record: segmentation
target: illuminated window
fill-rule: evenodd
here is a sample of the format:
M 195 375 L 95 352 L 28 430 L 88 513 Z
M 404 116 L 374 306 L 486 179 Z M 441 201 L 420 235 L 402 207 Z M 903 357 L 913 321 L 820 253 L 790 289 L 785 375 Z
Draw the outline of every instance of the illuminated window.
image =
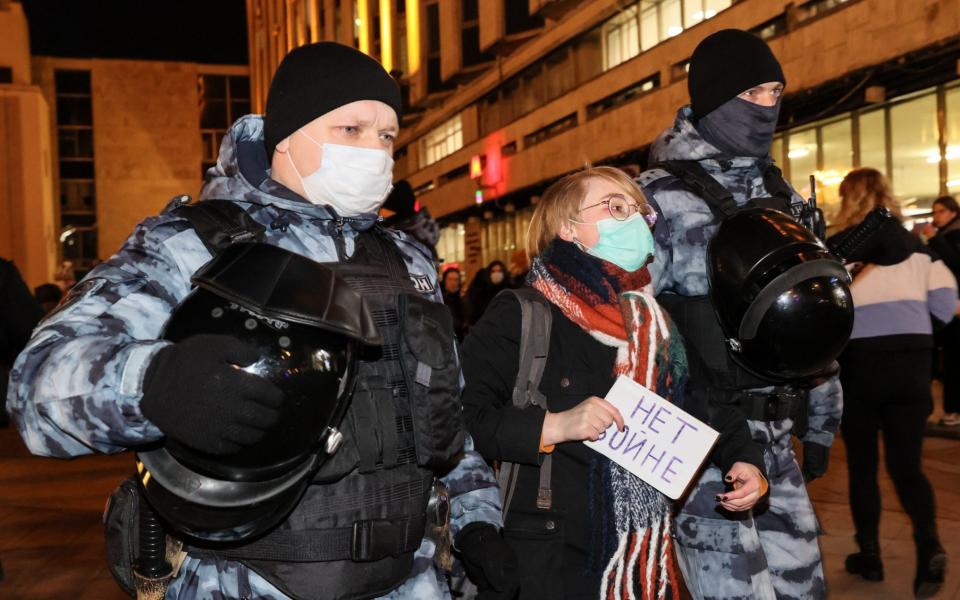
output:
M 885 113 L 885 109 L 881 109 L 859 114 L 859 166 L 875 168 L 889 177 L 887 170 L 887 148 L 886 141 L 887 137 Z
M 955 87 L 945 92 L 946 118 L 946 125 L 945 129 L 946 137 L 946 146 L 947 178 L 946 185 L 947 193 L 954 195 L 960 194 L 960 87 Z
M 894 191 L 906 209 L 916 203 L 919 198 L 937 196 L 939 185 L 939 169 L 940 155 L 935 94 L 928 94 L 921 97 L 890 107 L 890 131 L 892 155 L 892 182 Z
M 635 5 L 622 11 L 616 16 L 604 23 L 603 27 L 604 69 L 608 70 L 640 54 L 638 12 L 638 7 Z
M 820 127 L 820 135 L 821 163 L 815 173 L 817 181 L 817 192 L 819 204 L 830 218 L 839 208 L 839 185 L 845 176 L 853 167 L 852 121 L 849 117 Z
M 645 51 L 665 40 L 678 35 L 686 29 L 711 18 L 732 4 L 732 0 L 642 0 L 609 20 L 605 26 L 613 27 L 622 21 L 626 23 L 631 17 L 638 20 L 638 28 L 636 32 L 639 44 L 634 43 L 632 39 L 628 39 L 630 51 L 638 45 L 640 51 Z M 613 53 L 605 54 L 605 68 L 609 69 L 634 56 L 640 52 L 635 51 L 631 53 L 623 53 L 619 56 Z M 607 59 L 620 58 L 619 62 Z M 632 21 L 629 26 L 634 26 Z
M 643 9 L 641 15 L 641 49 L 645 51 L 660 43 L 658 5 L 652 5 Z
M 455 152 L 463 147 L 462 115 L 457 115 L 426 134 L 421 141 L 420 167 L 424 168 Z
M 889 177 L 894 193 L 908 215 L 926 212 L 934 198 L 945 190 L 949 193 L 960 193 L 960 88 L 955 85 L 949 88 L 930 88 L 905 99 L 895 99 L 885 105 L 873 107 L 806 125 L 778 136 L 771 150 L 775 160 L 782 165 L 792 185 L 803 195 L 809 194 L 808 176 L 813 173 L 817 179 L 818 198 L 827 215 L 828 222 L 839 206 L 838 184 L 851 169 L 859 167 L 875 168 Z M 941 140 L 937 125 L 938 106 L 945 114 L 944 139 Z M 941 163 L 945 163 L 946 177 L 942 176 Z
M 787 157 L 790 167 L 790 183 L 798 192 L 805 196 L 809 195 L 809 177 L 817 168 L 817 160 L 818 152 L 816 127 L 804 130 L 790 133 L 788 137 L 788 144 Z
M 455 223 L 440 229 L 440 236 L 436 246 L 437 256 L 445 263 L 457 262 L 462 263 L 465 259 L 465 225 L 462 223 Z
M 665 0 L 660 5 L 660 39 L 663 40 L 680 34 L 684 29 L 683 24 L 681 0 Z

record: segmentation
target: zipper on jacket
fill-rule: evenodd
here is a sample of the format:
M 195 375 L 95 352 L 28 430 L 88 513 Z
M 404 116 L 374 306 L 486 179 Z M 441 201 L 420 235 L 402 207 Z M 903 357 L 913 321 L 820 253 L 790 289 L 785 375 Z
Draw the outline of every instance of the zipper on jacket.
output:
M 336 235 L 334 237 L 334 243 L 339 262 L 343 262 L 347 259 L 346 254 L 346 247 L 343 232 L 345 220 L 341 217 L 337 217 L 335 224 Z

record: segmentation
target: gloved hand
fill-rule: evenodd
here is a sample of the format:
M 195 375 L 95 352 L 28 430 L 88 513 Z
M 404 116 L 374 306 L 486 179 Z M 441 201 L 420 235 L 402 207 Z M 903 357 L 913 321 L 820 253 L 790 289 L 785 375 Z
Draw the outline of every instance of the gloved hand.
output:
M 804 481 L 808 483 L 824 475 L 828 466 L 830 448 L 814 442 L 803 442 L 803 462 L 801 470 L 804 478 Z
M 480 600 L 513 600 L 519 589 L 520 576 L 516 556 L 493 525 L 487 523 L 476 522 L 468 524 L 456 537 L 455 545 L 468 576 L 478 589 Z
M 188 447 L 211 454 L 222 455 L 234 453 L 261 440 L 269 429 L 277 423 L 284 394 L 279 388 L 264 378 L 244 372 L 238 368 L 252 364 L 260 357 L 254 348 L 234 337 L 225 335 L 198 334 L 159 350 L 146 370 L 143 385 L 143 396 L 140 404 L 143 414 L 168 437 Z

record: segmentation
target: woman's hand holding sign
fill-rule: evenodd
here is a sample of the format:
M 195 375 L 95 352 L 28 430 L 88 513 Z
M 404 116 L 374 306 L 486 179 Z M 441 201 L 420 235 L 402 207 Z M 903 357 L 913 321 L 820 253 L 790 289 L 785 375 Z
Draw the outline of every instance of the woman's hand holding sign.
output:
M 591 396 L 570 410 L 555 413 L 549 412 L 545 416 L 542 433 L 542 442 L 545 446 L 563 442 L 588 440 L 596 441 L 599 437 L 612 423 L 616 423 L 618 431 L 624 431 L 624 420 L 619 410 L 606 400 L 595 396 Z

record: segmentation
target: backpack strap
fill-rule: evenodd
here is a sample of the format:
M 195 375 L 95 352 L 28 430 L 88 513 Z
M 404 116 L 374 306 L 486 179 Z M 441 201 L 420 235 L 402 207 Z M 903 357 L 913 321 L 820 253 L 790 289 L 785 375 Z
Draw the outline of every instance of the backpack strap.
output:
M 762 175 L 763 183 L 767 193 L 783 202 L 788 211 L 793 202 L 794 192 L 784 178 L 781 170 L 775 164 L 771 163 L 764 168 Z
M 521 288 L 504 290 L 499 294 L 509 294 L 514 296 L 520 304 L 522 322 L 521 331 L 519 367 L 512 395 L 513 405 L 518 408 L 536 406 L 546 411 L 547 407 L 546 398 L 538 389 L 546 363 L 552 324 L 552 313 L 548 301 L 535 289 L 526 286 Z M 497 473 L 498 483 L 500 487 L 504 518 L 507 514 L 514 495 L 519 469 L 516 463 L 502 462 Z M 552 454 L 546 454 L 541 465 L 536 507 L 548 511 L 552 506 Z
M 181 205 L 171 209 L 171 213 L 189 221 L 203 244 L 213 256 L 231 244 L 243 242 L 260 242 L 264 239 L 265 227 L 253 219 L 244 209 L 234 202 L 227 200 L 207 200 L 197 203 Z
M 522 325 L 521 332 L 519 368 L 512 395 L 513 406 L 524 408 L 531 405 L 537 406 L 546 410 L 546 398 L 539 390 L 539 385 L 546 362 L 552 319 L 552 313 L 548 302 L 540 293 L 531 287 L 504 290 L 501 294 L 509 294 L 516 297 L 521 307 Z
M 705 201 L 717 217 L 721 219 L 731 216 L 736 213 L 739 209 L 732 193 L 709 174 L 698 161 L 690 160 L 671 160 L 659 163 L 657 166 L 673 175 Z

